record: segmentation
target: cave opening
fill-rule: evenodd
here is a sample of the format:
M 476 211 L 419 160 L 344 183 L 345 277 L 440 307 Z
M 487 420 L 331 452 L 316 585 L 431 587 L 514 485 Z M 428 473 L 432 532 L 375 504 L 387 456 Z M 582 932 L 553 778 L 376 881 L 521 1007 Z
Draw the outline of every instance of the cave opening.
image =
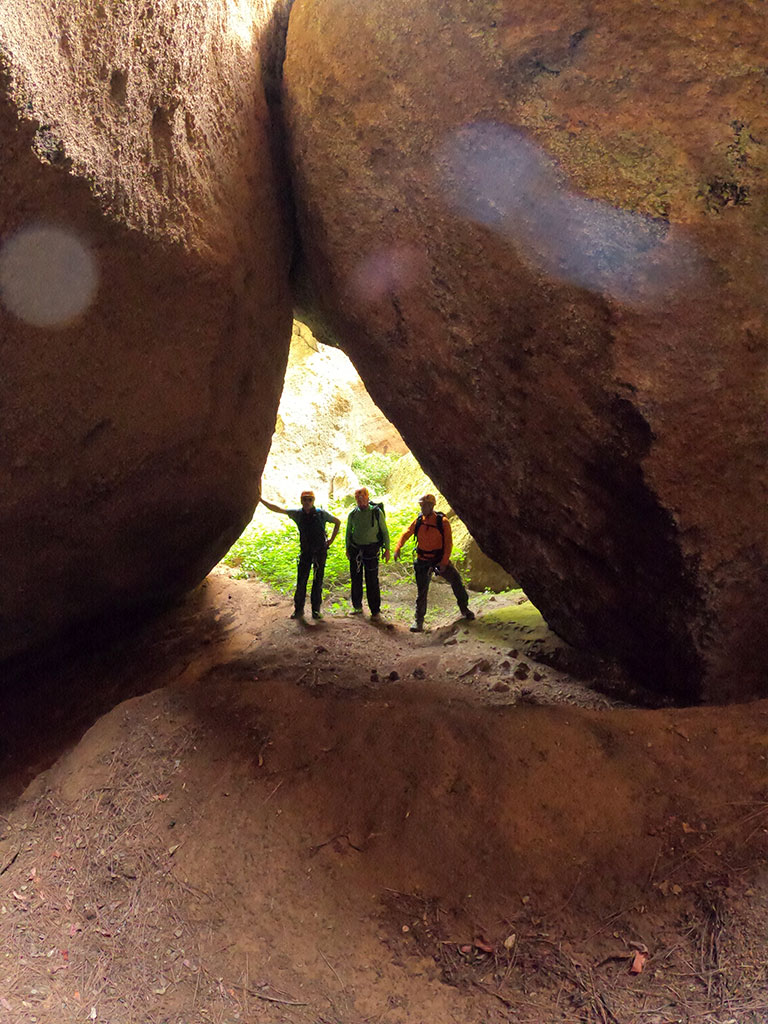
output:
M 355 489 L 367 487 L 372 501 L 383 506 L 392 547 L 419 512 L 419 497 L 432 492 L 451 525 L 453 548 L 451 557 L 473 598 L 484 603 L 501 594 L 528 606 L 528 613 L 540 617 L 511 575 L 484 554 L 466 527 L 411 452 L 402 436 L 372 400 L 351 360 L 341 350 L 318 341 L 307 326 L 295 320 L 284 384 L 271 447 L 261 479 L 261 497 L 280 507 L 298 509 L 302 490 L 312 489 L 316 505 L 339 518 L 342 524 L 339 538 L 328 552 L 323 599 L 330 614 L 350 613 L 349 568 L 344 549 L 344 533 L 347 517 L 355 505 Z M 257 578 L 284 595 L 294 590 L 300 538 L 292 522 L 259 503 L 250 524 L 220 563 L 236 578 Z M 410 546 L 399 564 L 381 562 L 384 613 L 397 620 L 412 617 L 413 576 Z M 440 622 L 455 608 L 448 585 L 431 587 L 427 624 Z

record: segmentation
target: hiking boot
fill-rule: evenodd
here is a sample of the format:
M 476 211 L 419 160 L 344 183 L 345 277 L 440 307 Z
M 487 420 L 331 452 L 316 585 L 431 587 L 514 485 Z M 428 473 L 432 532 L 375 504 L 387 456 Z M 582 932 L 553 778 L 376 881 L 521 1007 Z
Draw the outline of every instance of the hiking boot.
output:
M 381 620 L 381 613 L 377 611 L 378 612 L 372 612 L 370 616 L 372 620 L 379 621 Z
M 423 623 L 419 620 L 415 620 L 410 627 L 410 631 L 415 633 L 423 631 Z
M 363 608 L 361 607 L 353 607 L 349 614 L 352 615 L 359 615 L 363 614 Z
M 319 620 L 324 618 L 323 613 L 319 610 L 313 610 L 312 613 L 312 618 L 316 620 Z
M 304 619 L 304 611 L 302 610 L 296 609 L 290 616 L 291 619 Z
M 462 611 L 463 617 L 469 621 L 476 619 L 475 613 L 470 609 L 468 608 Z

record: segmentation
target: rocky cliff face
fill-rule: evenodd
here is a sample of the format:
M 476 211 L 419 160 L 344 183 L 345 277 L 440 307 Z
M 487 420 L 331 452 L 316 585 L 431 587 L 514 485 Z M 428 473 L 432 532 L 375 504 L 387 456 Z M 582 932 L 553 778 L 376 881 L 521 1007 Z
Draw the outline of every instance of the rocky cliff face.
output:
M 0 411 L 2 422 L 0 522 L 3 572 L 0 578 L 0 658 L 40 643 L 72 622 L 179 591 L 199 580 L 241 531 L 257 499 L 258 478 L 269 447 L 290 336 L 291 315 L 287 283 L 288 243 L 274 166 L 270 121 L 260 67 L 259 5 L 225 0 L 187 0 L 166 4 L 7 0 L 0 23 L 2 70 L 0 81 Z
M 297 0 L 290 16 L 283 99 L 304 259 L 302 302 L 316 333 L 337 338 L 356 364 L 372 395 L 488 553 L 512 572 L 555 629 L 572 642 L 617 656 L 646 682 L 686 698 L 722 699 L 764 692 L 768 653 L 750 641 L 768 627 L 766 398 L 768 223 L 768 38 L 763 7 L 735 0 L 689 3 L 456 1 L 432 4 Z

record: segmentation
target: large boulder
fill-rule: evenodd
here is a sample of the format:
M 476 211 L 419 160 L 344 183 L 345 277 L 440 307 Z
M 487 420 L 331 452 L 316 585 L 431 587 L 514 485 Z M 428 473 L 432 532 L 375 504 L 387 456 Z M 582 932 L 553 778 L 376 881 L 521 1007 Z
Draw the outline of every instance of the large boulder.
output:
M 0 562 L 0 658 L 31 647 L 78 620 L 179 592 L 199 580 L 239 534 L 258 498 L 258 479 L 269 447 L 290 337 L 291 313 L 287 282 L 290 247 L 275 176 L 276 154 L 263 82 L 275 86 L 259 55 L 276 48 L 268 30 L 267 5 L 247 0 L 101 3 L 89 0 L 5 0 L 0 27 L 0 426 Z
M 516 581 L 502 567 L 487 556 L 451 507 L 449 501 L 440 493 L 434 483 L 425 473 L 412 454 L 408 453 L 396 461 L 388 479 L 389 498 L 398 506 L 411 506 L 414 517 L 419 513 L 418 499 L 425 493 L 434 493 L 437 500 L 436 509 L 443 511 L 451 522 L 454 559 L 459 561 L 463 581 L 468 589 L 476 591 L 490 590 L 498 592 L 518 587 Z
M 478 592 L 489 591 L 497 593 L 518 588 L 516 580 L 499 565 L 484 553 L 475 539 L 471 536 L 463 523 L 455 516 L 451 520 L 454 550 L 462 553 L 461 575 L 467 589 Z
M 488 554 L 510 570 L 553 627 L 571 643 L 617 657 L 646 683 L 686 699 L 730 699 L 768 692 L 768 513 L 767 509 L 768 39 L 763 6 L 732 0 L 638 4 L 632 0 L 460 0 L 414 5 L 406 0 L 295 0 L 289 24 L 284 103 L 305 270 L 302 286 L 303 315 L 319 336 L 336 337 L 350 355 L 373 396 Z

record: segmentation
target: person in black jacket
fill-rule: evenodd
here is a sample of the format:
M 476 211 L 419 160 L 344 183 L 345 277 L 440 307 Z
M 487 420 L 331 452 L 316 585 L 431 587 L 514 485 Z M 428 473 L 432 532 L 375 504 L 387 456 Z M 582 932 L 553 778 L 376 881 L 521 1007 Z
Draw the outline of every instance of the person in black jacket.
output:
M 313 569 L 313 577 L 310 599 L 313 619 L 322 619 L 322 590 L 327 551 L 337 536 L 340 526 L 340 520 L 325 510 L 314 506 L 315 495 L 310 489 L 301 492 L 301 509 L 284 509 L 271 503 L 262 497 L 260 502 L 273 512 L 287 515 L 296 523 L 300 537 L 300 553 L 297 572 L 297 583 L 294 595 L 294 611 L 290 618 L 303 619 L 307 586 L 310 570 Z M 333 523 L 332 537 L 327 538 L 326 530 L 326 523 Z

